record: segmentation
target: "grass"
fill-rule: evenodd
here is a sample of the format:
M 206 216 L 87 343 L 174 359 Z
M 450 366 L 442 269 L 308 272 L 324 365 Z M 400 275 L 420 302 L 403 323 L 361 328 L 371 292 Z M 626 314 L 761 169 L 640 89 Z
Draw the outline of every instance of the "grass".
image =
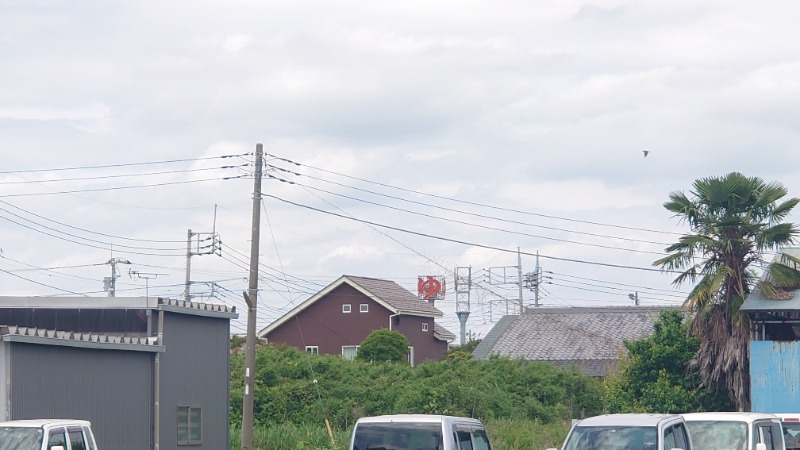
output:
M 286 424 L 270 426 L 256 426 L 253 438 L 253 448 L 257 450 L 348 450 L 351 429 L 343 430 L 334 430 L 334 443 L 332 444 L 325 425 L 321 424 Z M 548 448 L 559 448 L 569 429 L 569 421 L 547 424 L 536 421 L 499 419 L 487 421 L 486 426 L 492 442 L 494 450 L 544 450 Z M 231 450 L 241 450 L 241 433 L 238 426 L 232 426 L 230 431 L 231 441 Z

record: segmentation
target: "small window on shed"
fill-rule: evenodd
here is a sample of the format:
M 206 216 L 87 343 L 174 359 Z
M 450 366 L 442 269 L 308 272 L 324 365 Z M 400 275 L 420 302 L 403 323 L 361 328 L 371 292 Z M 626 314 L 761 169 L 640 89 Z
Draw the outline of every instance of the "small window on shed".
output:
M 342 312 L 345 313 L 351 313 L 351 305 L 349 304 L 343 304 L 342 307 Z
M 360 312 L 363 313 L 367 313 L 369 309 L 369 305 L 367 304 L 360 304 Z
M 428 323 L 422 323 L 422 330 L 423 332 L 427 332 L 429 328 L 428 327 Z
M 202 411 L 201 407 L 193 406 L 178 406 L 177 415 L 177 440 L 178 445 L 193 445 L 202 444 L 202 433 L 201 429 L 202 423 Z
M 306 346 L 305 349 L 307 353 L 312 353 L 310 354 L 318 355 L 319 353 L 319 347 L 317 346 Z

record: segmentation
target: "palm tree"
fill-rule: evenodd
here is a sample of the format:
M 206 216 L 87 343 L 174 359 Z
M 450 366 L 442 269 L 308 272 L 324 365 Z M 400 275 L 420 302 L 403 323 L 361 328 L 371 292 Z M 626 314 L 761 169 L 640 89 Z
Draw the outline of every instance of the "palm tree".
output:
M 752 289 L 760 289 L 763 296 L 774 297 L 782 290 L 800 288 L 800 273 L 785 263 L 800 261 L 784 253 L 770 264 L 764 260 L 765 251 L 777 251 L 794 243 L 800 231 L 793 223 L 781 223 L 800 201 L 797 197 L 782 201 L 788 190 L 778 182 L 765 183 L 762 179 L 733 172 L 721 177 L 708 177 L 695 180 L 691 199 L 682 192 L 672 192 L 664 207 L 689 225 L 691 232 L 666 248 L 667 256 L 652 263 L 663 270 L 680 272 L 672 284 L 696 283 L 684 303 L 693 313 L 689 331 L 701 339 L 701 345 L 694 359 L 705 385 L 722 387 L 727 390 L 736 408 L 741 411 L 750 410 L 749 360 L 748 356 L 749 322 L 746 315 L 738 309 Z M 755 267 L 765 267 L 764 277 L 760 283 Z

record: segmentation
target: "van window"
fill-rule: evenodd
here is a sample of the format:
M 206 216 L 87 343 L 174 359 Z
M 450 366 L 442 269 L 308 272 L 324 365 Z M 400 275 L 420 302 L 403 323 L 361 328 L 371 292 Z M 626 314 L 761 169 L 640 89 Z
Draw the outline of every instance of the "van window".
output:
M 668 450 L 673 448 L 677 448 L 676 439 L 675 440 L 674 429 L 671 427 L 664 428 L 663 447 L 664 450 Z
M 475 450 L 491 450 L 491 448 L 488 437 L 483 429 L 477 428 L 473 430 L 473 438 L 474 442 Z
M 65 430 L 62 428 L 55 428 L 50 430 L 49 434 L 48 445 L 48 449 L 49 449 L 55 446 L 61 446 L 67 449 Z
M 79 427 L 69 427 L 67 431 L 68 431 L 69 441 L 70 439 L 71 450 L 87 450 L 87 447 L 85 443 L 82 429 Z
M 780 437 L 777 431 L 778 427 L 773 423 L 765 423 L 761 424 L 758 424 L 756 434 L 759 443 L 765 443 L 767 450 L 779 450 L 783 448 L 780 442 Z
M 473 447 L 471 437 L 469 430 L 463 429 L 457 429 L 456 433 L 457 433 L 459 448 L 461 450 L 473 450 Z
M 443 448 L 442 432 L 441 423 L 421 422 L 387 422 L 383 423 L 361 423 L 357 425 L 355 432 L 353 450 L 363 450 L 384 448 L 401 450 L 425 448 L 438 449 Z
M 674 429 L 674 434 L 677 448 L 685 449 L 689 449 L 689 446 L 687 436 L 687 432 L 683 424 L 678 424 L 673 427 Z
M 793 450 L 800 449 L 800 422 L 788 422 L 784 421 L 782 425 L 784 436 L 785 441 L 787 450 Z

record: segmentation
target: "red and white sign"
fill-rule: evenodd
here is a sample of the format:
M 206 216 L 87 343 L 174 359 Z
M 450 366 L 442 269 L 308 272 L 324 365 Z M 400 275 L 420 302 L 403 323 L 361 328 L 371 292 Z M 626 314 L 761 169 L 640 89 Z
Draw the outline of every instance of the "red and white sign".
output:
M 418 279 L 418 295 L 420 299 L 427 300 L 439 300 L 444 298 L 445 290 L 445 286 L 446 286 L 444 277 L 440 276 L 420 276 Z

